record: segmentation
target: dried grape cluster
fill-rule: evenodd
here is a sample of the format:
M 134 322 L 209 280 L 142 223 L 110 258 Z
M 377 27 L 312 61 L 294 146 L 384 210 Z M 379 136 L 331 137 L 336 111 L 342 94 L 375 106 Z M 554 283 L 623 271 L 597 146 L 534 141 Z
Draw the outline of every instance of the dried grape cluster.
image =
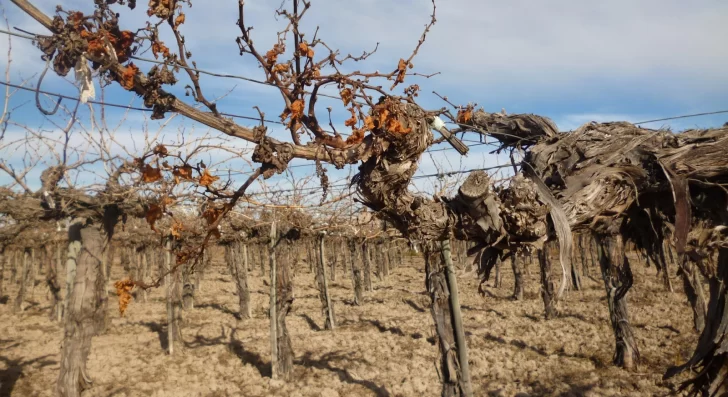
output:
M 119 311 L 121 316 L 123 316 L 132 298 L 131 291 L 135 285 L 134 281 L 128 279 L 115 282 L 116 293 L 119 298 Z

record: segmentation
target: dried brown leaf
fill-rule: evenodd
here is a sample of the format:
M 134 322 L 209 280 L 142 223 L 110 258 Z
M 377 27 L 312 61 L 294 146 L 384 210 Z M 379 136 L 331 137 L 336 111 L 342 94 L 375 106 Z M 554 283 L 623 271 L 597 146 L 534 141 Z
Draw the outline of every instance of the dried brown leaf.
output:
M 208 169 L 205 169 L 205 170 L 199 179 L 199 185 L 207 187 L 211 185 L 216 181 L 220 179 L 219 177 L 211 175 Z
M 160 168 L 153 167 L 149 164 L 145 164 L 141 169 L 142 178 L 143 182 L 148 183 L 152 183 L 162 179 L 162 176 Z

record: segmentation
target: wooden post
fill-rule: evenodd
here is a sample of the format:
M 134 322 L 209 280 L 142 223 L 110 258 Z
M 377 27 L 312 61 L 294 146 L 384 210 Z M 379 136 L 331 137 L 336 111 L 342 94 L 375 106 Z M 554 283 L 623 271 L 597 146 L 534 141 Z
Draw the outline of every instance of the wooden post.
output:
M 172 265 L 172 236 L 168 235 L 165 239 L 165 259 L 164 264 L 166 291 L 166 303 L 167 325 L 167 348 L 169 356 L 174 354 L 174 342 L 176 338 L 176 334 L 175 330 L 176 326 L 176 317 L 174 313 L 174 278 L 170 272 Z
M 276 224 L 274 220 L 271 224 L 270 235 L 269 255 L 270 271 L 270 304 L 269 308 L 270 326 L 271 360 L 271 373 L 273 379 L 278 379 L 278 350 L 276 300 L 276 292 L 277 274 L 275 248 L 277 241 Z
M 462 320 L 461 309 L 459 299 L 459 294 L 456 275 L 451 256 L 450 239 L 444 239 L 441 244 L 442 253 L 444 260 L 450 299 L 450 305 L 453 321 L 453 328 L 458 354 L 458 359 L 460 366 L 460 382 L 462 395 L 468 397 L 472 396 L 471 378 L 469 369 L 468 352 Z
M 2 301 L 4 297 L 4 276 L 6 261 L 6 247 L 3 246 L 0 250 L 0 301 Z

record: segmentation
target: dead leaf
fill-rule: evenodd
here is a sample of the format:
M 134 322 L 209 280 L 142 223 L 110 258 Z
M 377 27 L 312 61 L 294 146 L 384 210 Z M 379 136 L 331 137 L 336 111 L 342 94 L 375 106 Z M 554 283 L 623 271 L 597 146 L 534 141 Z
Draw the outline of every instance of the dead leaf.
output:
M 186 164 L 182 166 L 175 166 L 173 172 L 172 171 L 174 178 L 175 176 L 175 183 L 179 183 L 180 179 L 188 180 L 192 180 L 193 179 L 192 172 L 192 167 Z
M 353 108 L 349 109 L 351 113 L 351 118 L 345 120 L 345 126 L 352 127 L 356 125 L 358 121 L 358 118 L 357 118 Z
M 348 88 L 344 88 L 340 93 L 341 98 L 344 104 L 344 106 L 348 106 L 351 102 L 353 97 L 353 95 L 352 91 Z
M 180 222 L 176 221 L 172 224 L 172 225 L 170 229 L 170 234 L 174 237 L 178 239 L 181 238 L 181 233 L 184 229 L 184 227 Z
M 407 68 L 407 63 L 404 59 L 400 59 L 398 63 L 397 70 L 397 75 L 394 83 L 390 89 L 392 89 L 397 85 L 404 82 Z
M 281 43 L 278 43 L 273 46 L 273 48 L 266 53 L 265 58 L 267 65 L 271 68 L 277 61 L 277 57 L 285 52 L 285 45 Z
M 135 75 L 139 72 L 139 68 L 132 63 L 130 63 L 123 71 L 120 77 L 120 82 L 121 86 L 127 90 L 133 90 L 135 83 Z
M 155 204 L 150 204 L 148 209 L 145 215 L 145 218 L 148 223 L 153 231 L 156 231 L 155 226 L 156 221 L 162 218 L 163 212 L 162 208 Z
M 154 148 L 153 153 L 156 155 L 161 156 L 163 157 L 168 155 L 168 150 L 163 144 L 159 144 Z
M 345 143 L 348 145 L 352 145 L 357 144 L 363 141 L 365 135 L 365 131 L 363 129 L 359 129 L 353 128 L 352 130 L 352 134 L 346 139 Z
M 170 52 L 169 48 L 165 46 L 163 42 L 159 41 L 155 41 L 152 45 L 151 49 L 155 59 L 158 59 L 158 55 L 161 54 L 165 58 L 169 57 L 170 53 Z
M 272 71 L 275 73 L 281 73 L 288 72 L 290 68 L 289 65 L 290 64 L 277 64 L 273 67 Z
M 466 124 L 472 119 L 473 113 L 473 108 L 469 106 L 468 107 L 459 109 L 457 113 L 456 120 L 457 122 L 462 124 Z
M 162 178 L 161 170 L 150 165 L 146 164 L 141 168 L 142 178 L 143 182 L 148 183 L 152 183 L 161 179 Z
M 216 181 L 220 179 L 219 177 L 211 175 L 208 169 L 206 169 L 200 177 L 198 183 L 202 186 L 208 187 L 214 183 Z
M 369 131 L 374 129 L 375 128 L 373 119 L 371 116 L 367 116 L 364 120 L 364 124 L 365 130 L 367 130 Z
M 300 43 L 299 44 L 299 52 L 300 54 L 309 58 L 313 58 L 314 56 L 314 51 L 305 41 Z
M 175 19 L 174 24 L 175 28 L 177 28 L 184 23 L 186 18 L 184 13 L 180 13 Z

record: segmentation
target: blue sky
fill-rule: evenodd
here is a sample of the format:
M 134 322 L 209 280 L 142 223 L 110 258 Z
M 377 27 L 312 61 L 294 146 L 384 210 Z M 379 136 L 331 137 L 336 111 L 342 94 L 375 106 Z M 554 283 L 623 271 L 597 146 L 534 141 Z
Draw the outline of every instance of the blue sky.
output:
M 570 130 L 588 121 L 638 121 L 694 113 L 728 109 L 728 47 L 724 41 L 728 34 L 728 2 L 715 0 L 697 2 L 645 0 L 618 0 L 606 2 L 562 0 L 536 1 L 447 0 L 438 2 L 437 21 L 414 62 L 417 73 L 441 73 L 429 79 L 408 77 L 407 84 L 416 83 L 422 87 L 420 102 L 425 108 L 439 108 L 445 104 L 430 92 L 437 91 L 456 103 L 474 102 L 491 112 L 503 109 L 510 113 L 534 113 L 552 118 L 562 130 Z M 304 27 L 309 31 L 320 25 L 319 37 L 345 53 L 358 54 L 380 42 L 378 52 L 364 63 L 350 66 L 362 70 L 393 70 L 399 58 L 409 56 L 432 12 L 430 0 L 314 0 Z M 194 0 L 183 30 L 198 67 L 213 71 L 262 78 L 262 73 L 248 54 L 240 58 L 235 40 L 237 34 L 237 1 L 209 0 L 203 3 Z M 275 89 L 241 81 L 204 76 L 200 79 L 208 99 L 223 96 L 218 105 L 224 112 L 255 116 L 252 106 L 259 105 L 273 119 L 284 107 Z M 283 22 L 273 17 L 280 0 L 249 0 L 245 2 L 248 23 L 254 25 L 253 36 L 258 48 L 270 49 Z M 490 146 L 479 146 L 464 160 L 453 151 L 442 151 L 423 158 L 420 173 L 433 173 L 439 170 L 465 169 L 502 163 L 506 159 L 489 154 Z M 12 40 L 11 82 L 35 81 L 44 64 L 30 42 L 16 38 Z M 32 94 L 19 92 L 11 98 L 12 119 L 20 124 L 52 131 L 54 126 L 36 110 Z M 155 131 L 160 123 L 146 120 L 144 113 L 130 113 L 118 133 L 120 142 L 142 144 L 144 124 Z M 645 127 L 682 129 L 716 127 L 728 121 L 727 114 L 649 124 Z M 44 34 L 44 29 L 9 3 L 3 4 L 10 25 Z M 207 128 L 178 118 L 168 123 L 161 139 L 171 142 L 181 129 L 196 134 L 206 134 Z M 134 12 L 120 8 L 122 28 L 133 30 L 142 26 L 146 8 L 142 0 Z M 43 89 L 76 95 L 78 90 L 68 82 L 50 73 L 43 84 Z M 141 105 L 141 101 L 119 88 L 109 88 L 105 94 L 107 102 Z M 64 8 L 90 11 L 91 1 L 60 1 Z M 7 66 L 7 36 L 0 36 L 0 68 Z M 38 0 L 33 3 L 50 15 L 59 1 Z M 427 178 L 415 183 L 421 191 L 432 191 L 437 181 Z M 234 160 L 223 166 L 246 171 L 251 169 L 243 160 Z M 295 168 L 294 177 L 299 179 L 311 174 L 313 167 Z M 109 120 L 124 118 L 118 109 L 107 109 Z M 187 82 L 183 79 L 171 90 L 181 96 Z M 17 163 L 21 155 L 17 148 L 0 156 L 9 156 Z M 242 150 L 248 146 L 241 141 L 226 144 Z M 331 171 L 332 179 L 345 178 L 348 173 Z M 331 104 L 321 99 L 321 114 Z M 25 132 L 11 126 L 7 131 L 18 134 Z M 287 137 L 273 127 L 272 136 Z M 278 176 L 280 187 L 291 183 Z M 335 122 L 343 130 L 341 112 Z M 8 178 L 0 173 L 0 184 L 8 183 Z M 137 61 L 143 71 L 152 65 Z M 218 159 L 216 151 L 210 153 L 212 162 Z M 82 109 L 81 118 L 89 111 Z

